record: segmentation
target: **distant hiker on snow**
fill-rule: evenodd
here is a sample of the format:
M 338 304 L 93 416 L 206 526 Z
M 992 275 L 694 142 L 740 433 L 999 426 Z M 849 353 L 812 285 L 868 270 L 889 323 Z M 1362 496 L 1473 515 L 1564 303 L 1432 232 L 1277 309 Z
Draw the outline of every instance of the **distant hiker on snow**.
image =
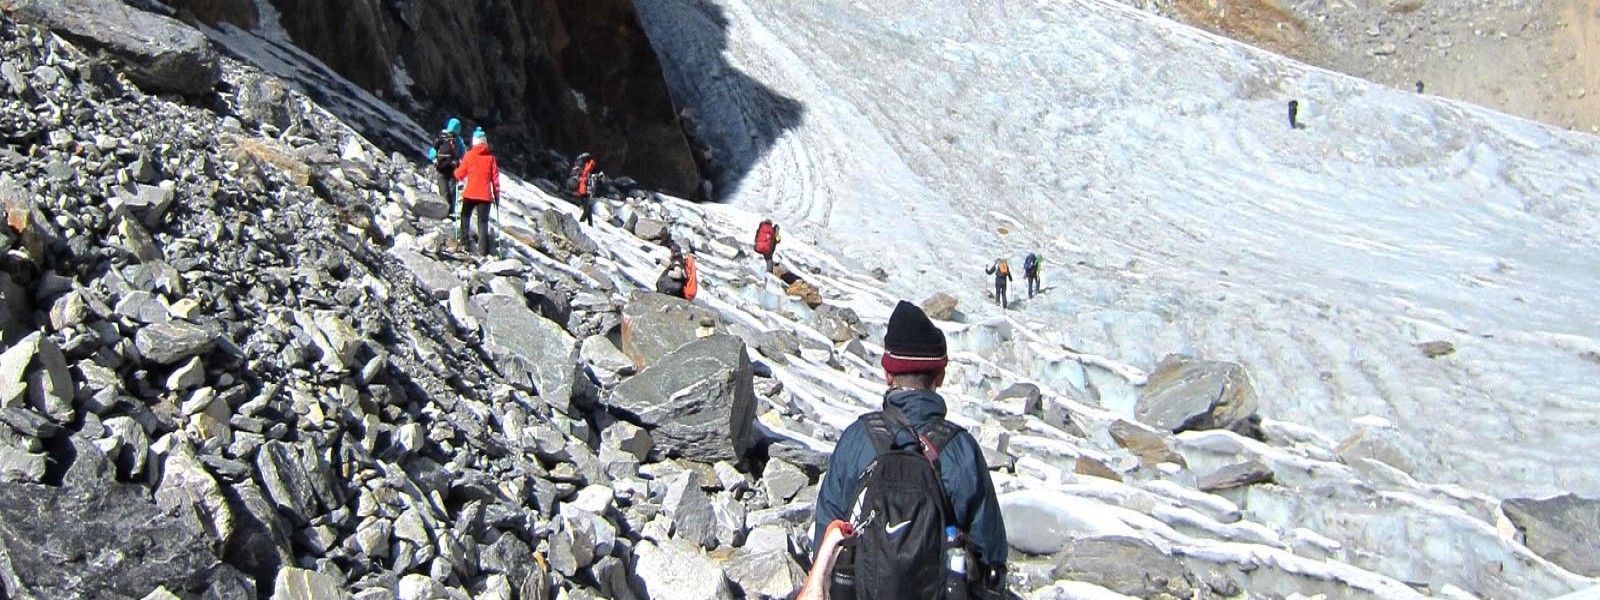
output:
M 569 187 L 582 208 L 582 215 L 579 219 L 586 224 L 593 225 L 594 194 L 603 174 L 595 171 L 596 161 L 589 153 L 582 153 L 575 161 L 569 173 Z
M 770 219 L 764 219 L 758 226 L 754 241 L 754 250 L 765 259 L 766 273 L 773 272 L 774 262 L 773 255 L 777 244 L 782 240 L 778 225 L 774 224 Z
M 437 175 L 438 192 L 447 202 L 450 218 L 454 218 L 455 211 L 456 191 L 454 171 L 467 151 L 467 147 L 460 134 L 461 125 L 458 119 L 450 117 L 444 129 L 438 133 L 428 151 L 428 158 L 434 165 Z
M 697 275 L 694 257 L 685 254 L 675 242 L 671 247 L 667 266 L 659 277 L 656 283 L 656 291 L 663 294 L 682 298 L 691 302 L 697 293 Z
M 935 391 L 944 381 L 948 350 L 943 332 L 916 306 L 901 300 L 889 319 L 881 362 L 889 386 L 880 410 L 863 415 L 843 432 L 836 445 L 817 495 L 813 536 L 819 551 L 826 547 L 824 538 L 848 529 L 837 553 L 816 556 L 816 564 L 833 567 L 827 578 L 831 598 L 874 599 L 931 598 L 1004 598 L 1005 568 L 1009 550 L 1002 514 L 982 451 L 972 434 L 945 419 L 947 402 Z
M 1029 299 L 1034 297 L 1035 293 L 1042 290 L 1040 279 L 1040 275 L 1042 268 L 1042 261 L 1036 253 L 1029 253 L 1025 259 L 1024 264 L 1024 275 Z
M 500 197 L 499 173 L 496 159 L 490 152 L 485 134 L 481 128 L 474 130 L 471 146 L 454 172 L 455 180 L 464 181 L 462 210 L 459 234 L 462 245 L 471 251 L 470 223 L 473 213 L 477 213 L 479 254 L 488 256 L 490 244 L 488 233 L 489 212 L 493 205 Z
M 1288 117 L 1290 126 L 1292 130 L 1298 129 L 1302 129 L 1303 125 L 1299 123 L 1298 118 L 1299 104 L 1298 100 L 1290 100 L 1288 103 Z
M 994 275 L 995 279 L 995 296 L 999 304 L 1004 308 L 1008 308 L 1008 300 L 1006 292 L 1009 282 L 1012 278 L 1008 262 L 1002 258 L 996 260 L 995 263 L 986 269 L 985 273 Z

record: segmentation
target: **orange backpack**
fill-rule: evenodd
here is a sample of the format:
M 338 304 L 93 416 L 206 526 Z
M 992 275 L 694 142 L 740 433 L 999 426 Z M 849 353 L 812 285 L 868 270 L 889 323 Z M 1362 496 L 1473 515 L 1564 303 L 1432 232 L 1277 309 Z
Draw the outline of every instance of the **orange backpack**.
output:
M 683 298 L 688 301 L 692 301 L 698 291 L 697 276 L 697 272 L 694 257 L 685 255 L 684 259 L 686 280 L 685 281 L 683 291 Z

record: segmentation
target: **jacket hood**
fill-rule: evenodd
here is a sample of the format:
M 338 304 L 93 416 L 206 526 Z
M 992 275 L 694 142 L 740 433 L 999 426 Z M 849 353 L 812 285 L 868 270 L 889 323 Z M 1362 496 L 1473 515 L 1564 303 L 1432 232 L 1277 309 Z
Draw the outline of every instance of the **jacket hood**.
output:
M 490 153 L 487 143 L 479 143 L 470 147 L 467 152 L 467 156 L 489 155 Z
M 945 400 L 936 392 L 925 390 L 902 389 L 891 391 L 884 400 L 905 412 L 908 418 L 915 424 L 925 423 L 938 418 L 943 418 L 947 413 L 947 406 Z

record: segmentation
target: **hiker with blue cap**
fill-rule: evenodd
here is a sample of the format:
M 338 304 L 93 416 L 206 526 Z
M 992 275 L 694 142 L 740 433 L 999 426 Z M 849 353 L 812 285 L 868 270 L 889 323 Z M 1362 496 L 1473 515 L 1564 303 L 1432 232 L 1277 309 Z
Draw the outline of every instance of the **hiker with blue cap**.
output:
M 446 200 L 449 207 L 449 217 L 453 218 L 455 210 L 455 201 L 456 193 L 454 172 L 462 158 L 467 152 L 467 148 L 460 135 L 461 123 L 457 118 L 450 118 L 444 129 L 438 133 L 428 151 L 428 159 L 433 163 L 438 176 L 437 181 L 440 196 Z

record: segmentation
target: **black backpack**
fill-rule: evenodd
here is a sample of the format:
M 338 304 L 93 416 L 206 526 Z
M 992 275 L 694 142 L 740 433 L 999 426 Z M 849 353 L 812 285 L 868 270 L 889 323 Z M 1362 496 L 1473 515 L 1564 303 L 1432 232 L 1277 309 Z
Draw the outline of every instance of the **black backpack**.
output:
M 459 162 L 458 149 L 455 133 L 447 131 L 440 131 L 433 145 L 435 167 L 441 173 L 453 173 Z
M 1031 276 L 1035 273 L 1038 265 L 1038 259 L 1036 254 L 1030 254 L 1025 258 L 1024 267 L 1025 273 Z
M 857 525 L 855 536 L 846 540 L 835 566 L 830 596 L 841 600 L 859 599 L 942 598 L 947 578 L 945 559 L 946 525 L 954 524 L 951 504 L 939 473 L 938 454 L 962 429 L 940 418 L 931 424 L 927 435 L 919 435 L 899 409 L 886 404 L 887 412 L 872 413 L 861 417 L 877 455 L 858 479 L 849 521 Z M 917 445 L 895 447 L 895 432 L 908 429 L 919 439 Z

